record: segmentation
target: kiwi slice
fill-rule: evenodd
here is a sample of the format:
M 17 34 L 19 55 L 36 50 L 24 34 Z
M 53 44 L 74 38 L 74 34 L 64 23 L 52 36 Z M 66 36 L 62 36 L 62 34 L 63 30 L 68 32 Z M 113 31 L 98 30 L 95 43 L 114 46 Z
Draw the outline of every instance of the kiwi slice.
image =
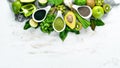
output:
M 78 31 L 82 29 L 82 24 L 79 22 L 77 22 L 75 27 L 75 31 L 76 30 Z
M 109 4 L 105 4 L 104 6 L 103 4 L 103 8 L 106 13 L 108 13 L 109 12 L 111 8 Z

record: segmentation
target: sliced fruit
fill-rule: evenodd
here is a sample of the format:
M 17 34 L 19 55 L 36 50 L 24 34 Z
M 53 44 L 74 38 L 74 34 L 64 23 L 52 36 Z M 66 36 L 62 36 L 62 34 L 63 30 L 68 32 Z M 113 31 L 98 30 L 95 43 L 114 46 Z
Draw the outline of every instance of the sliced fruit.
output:
M 105 4 L 104 6 L 103 4 L 103 8 L 106 13 L 108 13 L 109 12 L 111 8 L 109 4 Z
M 74 29 L 76 24 L 76 17 L 72 11 L 71 11 L 67 12 L 67 14 L 65 16 L 65 21 L 68 26 L 72 29 Z
M 76 25 L 75 30 L 79 31 L 80 30 L 82 29 L 82 24 L 79 22 L 77 22 Z
M 20 0 L 20 2 L 27 3 L 34 2 L 36 0 Z
M 16 1 L 12 3 L 12 9 L 15 14 L 18 14 L 20 11 L 22 3 L 21 5 L 20 1 Z
M 104 1 L 105 0 L 95 0 L 95 4 L 98 6 L 99 6 L 103 5 Z
M 48 1 L 49 0 L 39 0 L 37 1 L 41 4 L 39 5 L 46 5 Z
M 34 28 L 38 26 L 38 23 L 36 22 L 32 19 L 30 19 L 29 23 L 31 27 L 35 27 Z
M 95 0 L 87 0 L 87 5 L 91 7 L 92 9 L 95 5 Z

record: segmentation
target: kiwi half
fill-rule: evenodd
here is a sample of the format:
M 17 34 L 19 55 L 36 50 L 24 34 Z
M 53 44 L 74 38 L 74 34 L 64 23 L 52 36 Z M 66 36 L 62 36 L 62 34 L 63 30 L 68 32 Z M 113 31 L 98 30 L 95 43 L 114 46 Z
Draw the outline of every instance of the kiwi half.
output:
M 111 9 L 111 8 L 109 4 L 104 4 L 103 7 L 104 10 L 107 14 Z
M 75 27 L 75 31 L 76 30 L 78 31 L 82 29 L 82 24 L 79 22 L 77 22 Z

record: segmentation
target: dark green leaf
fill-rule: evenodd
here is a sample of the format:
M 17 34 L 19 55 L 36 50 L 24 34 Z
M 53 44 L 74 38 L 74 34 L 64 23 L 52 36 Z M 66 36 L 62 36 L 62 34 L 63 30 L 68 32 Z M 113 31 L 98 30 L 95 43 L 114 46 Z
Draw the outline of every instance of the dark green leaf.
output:
M 71 30 L 71 32 L 76 34 L 80 34 L 80 32 L 76 30 Z
M 67 25 L 65 29 L 65 30 L 59 34 L 59 38 L 60 37 L 62 41 L 64 41 L 70 31 L 71 32 L 76 34 L 80 34 L 80 32 L 74 29 L 70 29 Z
M 71 32 L 76 34 L 80 34 L 80 32 L 74 29 L 71 29 L 67 26 L 65 30 L 67 32 Z
M 31 27 L 29 23 L 29 19 L 25 24 L 24 26 L 24 30 L 26 30 L 30 28 Z
M 59 37 L 60 37 L 62 41 L 64 41 L 68 34 L 68 32 L 64 31 L 62 32 L 60 32 Z
M 94 31 L 96 27 L 96 23 L 94 19 L 90 19 L 91 25 L 90 25 L 92 30 Z
M 103 26 L 104 24 L 104 22 L 102 20 L 98 19 L 96 21 L 96 26 Z

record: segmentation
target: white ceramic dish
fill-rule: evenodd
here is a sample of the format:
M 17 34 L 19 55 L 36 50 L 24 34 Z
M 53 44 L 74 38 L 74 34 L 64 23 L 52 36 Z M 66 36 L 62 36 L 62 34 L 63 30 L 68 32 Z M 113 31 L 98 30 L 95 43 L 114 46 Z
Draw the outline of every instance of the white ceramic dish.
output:
M 44 21 L 45 17 L 46 18 L 46 16 L 48 13 L 51 7 L 52 6 L 48 6 L 44 8 L 37 9 L 32 15 L 33 20 L 37 22 L 41 22 Z M 38 11 L 40 10 L 45 10 L 46 12 L 45 16 L 42 20 L 37 20 L 34 18 L 34 14 Z
M 64 19 L 62 15 L 62 12 L 60 11 L 59 10 L 55 19 L 54 21 L 55 21 L 57 17 L 58 19 L 58 17 L 62 18 L 62 19 L 64 22 L 64 28 L 63 29 L 59 31 L 55 29 L 54 24 L 54 23 L 53 21 L 53 29 L 57 32 L 61 32 L 65 29 L 66 25 Z
M 78 12 L 80 16 L 86 19 L 89 19 L 92 15 L 92 9 L 88 6 L 83 6 L 73 5 L 72 7 Z M 90 10 L 90 14 L 87 16 L 83 16 L 79 13 L 78 8 L 80 8 L 81 7 L 86 7 Z

